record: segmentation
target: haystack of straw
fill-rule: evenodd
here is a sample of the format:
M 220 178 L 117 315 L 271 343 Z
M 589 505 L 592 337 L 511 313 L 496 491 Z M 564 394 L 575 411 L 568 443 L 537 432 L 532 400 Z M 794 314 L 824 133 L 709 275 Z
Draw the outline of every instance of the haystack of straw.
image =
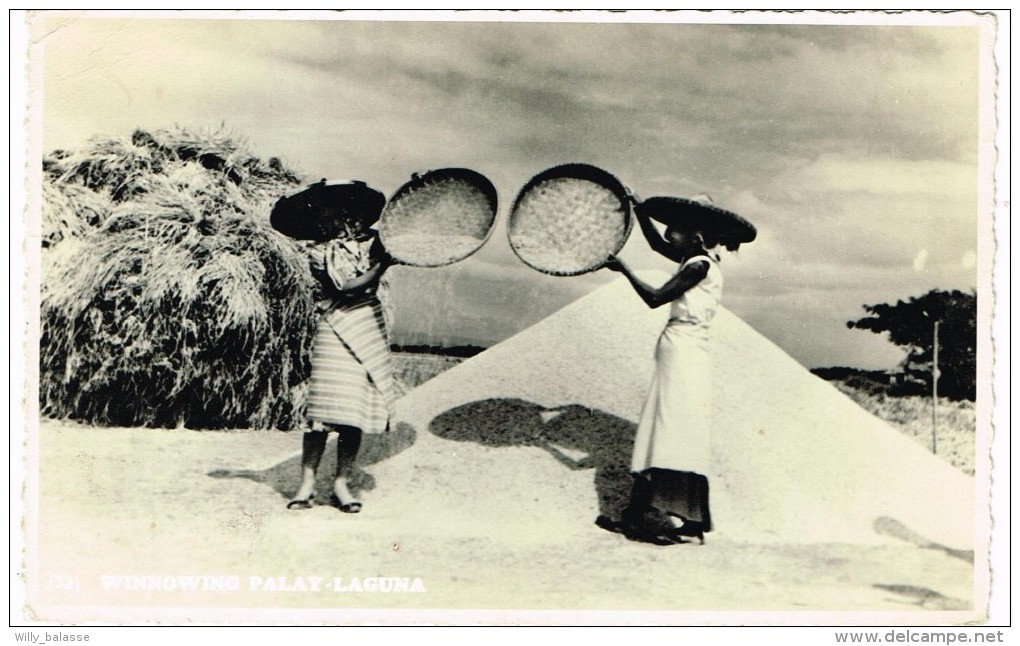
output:
M 271 229 L 267 217 L 274 201 L 300 183 L 298 176 L 275 159 L 264 162 L 221 132 L 195 133 L 179 129 L 152 133 L 136 131 L 129 140 L 95 139 L 79 152 L 54 152 L 44 159 L 42 320 L 40 394 L 43 414 L 98 424 L 202 428 L 291 428 L 301 423 L 302 383 L 308 373 L 307 356 L 315 319 L 308 262 L 296 244 Z

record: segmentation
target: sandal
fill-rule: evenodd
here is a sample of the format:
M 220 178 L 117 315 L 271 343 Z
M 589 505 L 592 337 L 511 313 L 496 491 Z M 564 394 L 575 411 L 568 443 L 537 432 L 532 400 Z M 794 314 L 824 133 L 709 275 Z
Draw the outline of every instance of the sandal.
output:
M 653 529 L 645 528 L 632 528 L 624 533 L 627 539 L 636 542 L 647 543 L 659 546 L 665 546 L 681 544 L 687 542 L 672 534 L 659 532 Z
M 615 520 L 606 515 L 599 515 L 595 521 L 595 525 L 610 532 L 622 534 L 626 532 L 628 524 L 623 521 Z
M 312 502 L 314 499 L 314 492 L 306 498 L 302 499 L 294 499 L 288 502 L 286 506 L 287 510 L 305 510 L 313 508 Z
M 334 493 L 331 497 L 331 504 L 339 509 L 342 513 L 359 513 L 362 508 L 362 504 L 360 501 L 354 500 L 350 502 L 344 503 Z
M 684 524 L 667 533 L 668 536 L 679 542 L 690 542 L 683 539 L 694 538 L 698 539 L 701 546 L 705 544 L 704 532 L 702 524 L 698 522 L 689 521 L 685 521 Z
M 595 522 L 597 526 L 610 532 L 624 535 L 628 540 L 662 546 L 679 544 L 683 542 L 679 537 L 675 537 L 666 532 L 656 531 L 655 529 L 633 524 L 625 520 L 615 520 L 605 515 L 599 515 Z

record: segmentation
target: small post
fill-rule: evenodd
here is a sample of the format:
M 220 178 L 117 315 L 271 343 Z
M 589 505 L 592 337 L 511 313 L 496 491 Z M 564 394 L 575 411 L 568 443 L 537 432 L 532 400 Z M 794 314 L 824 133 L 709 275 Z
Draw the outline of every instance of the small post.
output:
M 933 354 L 932 377 L 932 391 L 933 407 L 932 422 L 933 426 L 932 433 L 932 450 L 933 454 L 937 454 L 937 411 L 938 403 L 937 386 L 939 374 L 938 365 L 938 357 L 939 343 L 938 339 L 939 321 L 935 320 L 933 328 Z

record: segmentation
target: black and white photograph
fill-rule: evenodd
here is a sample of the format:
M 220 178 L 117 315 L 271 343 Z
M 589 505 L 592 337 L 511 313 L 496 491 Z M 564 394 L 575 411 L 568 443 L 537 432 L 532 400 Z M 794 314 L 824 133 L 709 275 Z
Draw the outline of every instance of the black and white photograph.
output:
M 24 78 L 25 141 L 12 140 L 12 165 L 24 166 L 25 196 L 11 242 L 25 258 L 11 329 L 23 327 L 23 370 L 11 379 L 13 585 L 20 587 L 22 625 L 87 626 L 619 625 L 835 627 L 826 638 L 888 640 L 909 627 L 992 633 L 991 588 L 1009 574 L 992 563 L 1010 519 L 992 476 L 1009 479 L 1008 439 L 992 393 L 1009 366 L 992 326 L 1009 288 L 992 280 L 1009 251 L 992 225 L 1003 201 L 1001 132 L 1002 12 L 962 11 L 193 11 L 35 10 L 12 16 L 26 35 Z M 940 641 L 930 630 L 898 641 Z

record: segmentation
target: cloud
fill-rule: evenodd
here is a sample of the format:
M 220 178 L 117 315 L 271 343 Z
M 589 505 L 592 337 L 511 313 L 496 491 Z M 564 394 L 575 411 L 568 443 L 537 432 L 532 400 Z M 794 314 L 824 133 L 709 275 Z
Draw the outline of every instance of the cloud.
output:
M 919 272 L 923 271 L 925 267 L 928 257 L 928 253 L 927 249 L 921 249 L 915 257 L 913 263 L 914 271 Z
M 977 261 L 977 253 L 972 249 L 967 249 L 964 253 L 960 261 L 960 266 L 966 270 L 972 270 L 976 267 Z
M 800 344 L 771 313 L 795 316 L 805 299 L 848 306 L 922 293 L 929 287 L 972 286 L 976 283 L 978 32 L 976 28 L 794 25 L 728 25 L 496 22 L 74 19 L 45 37 L 41 61 L 45 91 L 44 140 L 48 146 L 75 147 L 94 134 L 125 136 L 136 127 L 229 125 L 262 156 L 276 156 L 310 176 L 358 176 L 389 195 L 415 171 L 444 166 L 468 166 L 486 174 L 500 191 L 500 225 L 484 249 L 470 260 L 442 270 L 409 270 L 395 280 L 404 331 L 495 338 L 508 334 L 581 295 L 604 278 L 553 279 L 523 267 L 506 245 L 504 221 L 515 194 L 532 175 L 557 163 L 583 161 L 605 167 L 643 196 L 706 193 L 756 223 L 760 237 L 724 263 L 728 297 L 746 318 L 775 322 L 769 330 L 786 347 Z M 638 234 L 629 241 L 623 255 L 639 267 L 674 268 L 650 251 Z M 808 318 L 826 338 L 839 333 L 846 313 L 819 307 Z M 920 248 L 928 250 L 923 272 L 911 271 Z M 826 353 L 822 339 L 811 352 Z
M 930 198 L 951 197 L 956 198 L 976 195 L 977 185 L 977 170 L 976 165 L 944 160 L 908 160 L 884 157 L 849 157 L 827 153 L 800 170 L 793 181 L 801 182 L 812 191 L 863 192 L 882 195 L 918 195 Z
M 904 353 L 883 335 L 846 328 L 846 321 L 863 317 L 865 313 L 860 304 L 873 302 L 867 296 L 855 292 L 839 302 L 818 298 L 813 293 L 803 293 L 796 299 L 773 299 L 758 297 L 761 302 L 752 303 L 746 298 L 728 298 L 727 306 L 765 336 L 788 352 L 792 357 L 807 367 L 851 366 L 866 369 L 888 369 L 894 367 L 903 357 Z

